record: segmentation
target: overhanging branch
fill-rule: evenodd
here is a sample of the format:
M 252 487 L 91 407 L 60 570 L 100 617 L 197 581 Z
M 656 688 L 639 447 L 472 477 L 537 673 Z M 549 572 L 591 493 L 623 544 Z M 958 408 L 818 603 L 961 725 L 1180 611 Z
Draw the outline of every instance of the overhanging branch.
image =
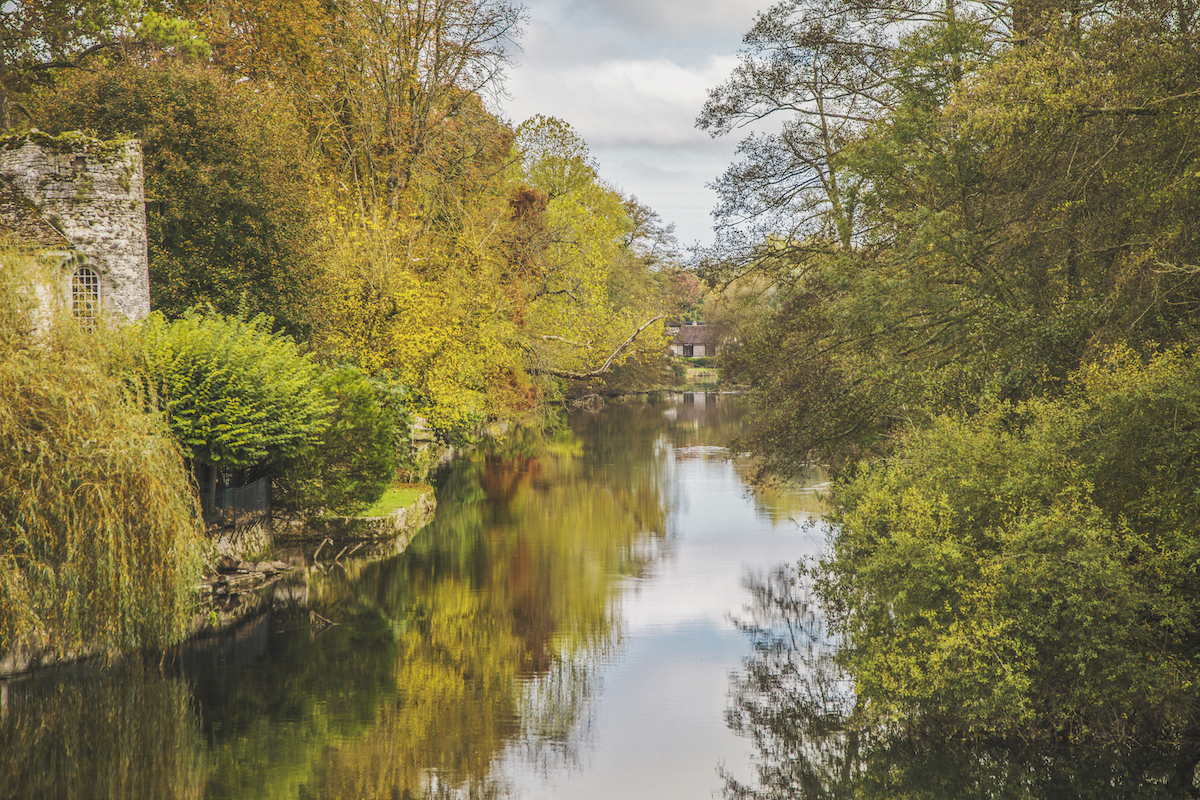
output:
M 547 368 L 535 369 L 531 371 L 537 374 L 547 374 L 567 379 L 580 380 L 598 376 L 607 372 L 615 359 L 631 345 L 642 332 L 653 324 L 663 319 L 665 315 L 660 315 L 643 324 L 611 353 L 599 368 L 586 372 L 577 372 Z

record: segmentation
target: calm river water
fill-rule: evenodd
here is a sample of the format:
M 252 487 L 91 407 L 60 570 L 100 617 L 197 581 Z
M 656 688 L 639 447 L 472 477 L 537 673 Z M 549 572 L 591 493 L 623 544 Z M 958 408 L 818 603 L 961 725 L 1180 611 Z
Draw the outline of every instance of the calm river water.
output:
M 706 798 L 722 793 L 724 771 L 740 781 L 752 778 L 751 741 L 726 726 L 732 677 L 752 652 L 752 640 L 735 624 L 752 600 L 748 580 L 817 550 L 823 534 L 805 523 L 820 511 L 811 490 L 751 497 L 741 476 L 745 468 L 722 447 L 738 431 L 742 413 L 736 397 L 709 394 L 620 404 L 571 416 L 569 427 L 549 439 L 518 432 L 454 462 L 438 477 L 438 515 L 403 554 L 380 560 L 343 560 L 324 570 L 311 569 L 274 588 L 273 611 L 162 665 L 55 669 L 0 685 L 0 797 L 247 798 Z
M 680 798 L 741 800 L 951 798 L 1030 800 L 1200 797 L 1200 732 L 1146 746 L 1085 749 L 1048 743 L 958 741 L 848 729 L 842 721 L 854 701 L 802 584 L 783 566 L 818 551 L 823 538 L 812 488 L 751 496 L 741 476 L 748 467 L 723 449 L 744 419 L 736 397 L 698 395 L 661 402 L 630 402 L 572 416 L 569 427 L 549 439 L 517 432 L 454 462 L 438 477 L 438 515 L 401 556 L 310 564 L 270 590 L 269 613 L 163 661 L 50 670 L 0 684 L 0 798 L 274 798 L 326 800 Z

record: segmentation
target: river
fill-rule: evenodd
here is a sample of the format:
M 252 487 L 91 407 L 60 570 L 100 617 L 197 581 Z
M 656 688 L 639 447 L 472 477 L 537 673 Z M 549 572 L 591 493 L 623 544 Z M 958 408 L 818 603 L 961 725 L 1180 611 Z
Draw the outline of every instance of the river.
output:
M 752 778 L 752 742 L 726 725 L 732 681 L 752 652 L 752 641 L 736 624 L 751 604 L 750 587 L 782 564 L 816 552 L 822 542 L 818 500 L 809 489 L 751 495 L 743 478 L 748 466 L 723 448 L 743 422 L 737 397 L 696 394 L 655 401 L 630 401 L 576 414 L 551 437 L 518 431 L 452 462 L 437 478 L 439 511 L 403 554 L 380 560 L 344 558 L 323 569 L 309 568 L 273 588 L 272 611 L 165 660 L 111 667 L 84 664 L 10 680 L 0 687 L 0 797 L 393 798 L 437 797 L 702 798 L 719 795 L 728 778 Z
M 824 538 L 815 486 L 750 494 L 744 478 L 751 465 L 723 449 L 745 422 L 737 397 L 694 394 L 665 400 L 615 403 L 597 412 L 579 412 L 550 437 L 518 431 L 453 461 L 437 476 L 438 513 L 402 554 L 380 559 L 324 558 L 268 589 L 269 612 L 166 657 L 128 660 L 117 666 L 82 664 L 0 682 L 0 798 L 200 798 L 322 800 L 681 798 L 893 800 L 897 798 L 1031 800 L 1200 797 L 1200 733 L 1140 746 L 1084 747 L 1049 741 L 952 740 L 889 729 L 857 730 L 844 724 L 855 698 L 794 564 L 821 549 Z

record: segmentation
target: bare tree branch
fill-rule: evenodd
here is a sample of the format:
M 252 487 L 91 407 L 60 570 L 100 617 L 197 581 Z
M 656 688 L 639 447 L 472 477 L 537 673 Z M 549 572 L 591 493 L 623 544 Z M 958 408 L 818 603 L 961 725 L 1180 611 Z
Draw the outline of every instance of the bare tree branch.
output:
M 606 373 L 615 359 L 626 349 L 631 345 L 642 332 L 653 324 L 663 319 L 665 315 L 659 315 L 643 324 L 609 355 L 602 365 L 597 369 L 586 372 L 577 372 L 544 368 L 533 369 L 533 373 L 553 375 L 557 377 L 580 380 L 598 376 Z

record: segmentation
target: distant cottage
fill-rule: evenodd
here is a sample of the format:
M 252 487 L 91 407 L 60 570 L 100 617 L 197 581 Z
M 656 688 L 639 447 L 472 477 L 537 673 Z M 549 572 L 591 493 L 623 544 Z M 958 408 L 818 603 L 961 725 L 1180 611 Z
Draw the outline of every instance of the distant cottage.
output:
M 715 355 L 718 344 L 718 336 L 713 327 L 701 322 L 694 322 L 681 325 L 677 330 L 670 346 L 671 352 L 677 356 L 690 357 L 702 357 Z
M 34 130 L 27 135 L 0 137 L 0 238 L 38 257 L 58 273 L 51 286 L 41 286 L 43 311 L 60 301 L 85 324 L 93 325 L 101 315 L 115 313 L 132 320 L 144 318 L 150 311 L 148 261 L 141 144 L 137 140 L 101 141 L 74 132 L 52 137 Z

